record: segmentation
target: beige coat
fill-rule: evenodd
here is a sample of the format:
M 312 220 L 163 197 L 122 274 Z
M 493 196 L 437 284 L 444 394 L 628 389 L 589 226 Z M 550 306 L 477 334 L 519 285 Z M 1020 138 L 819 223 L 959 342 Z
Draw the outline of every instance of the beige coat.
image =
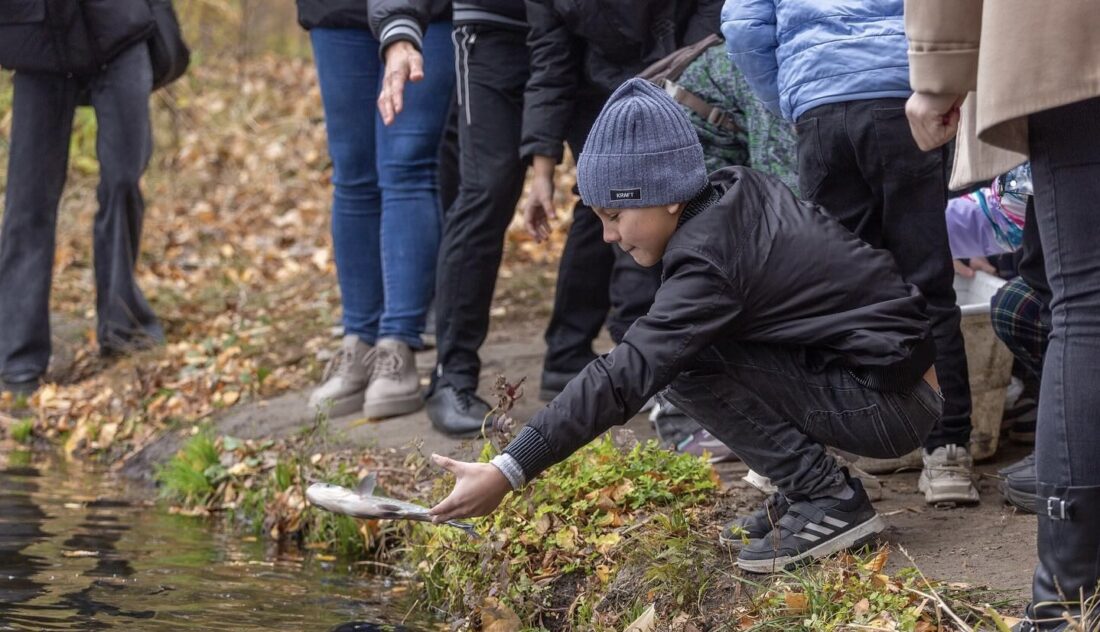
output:
M 1100 0 L 905 0 L 905 23 L 909 43 L 910 79 L 914 91 L 938 94 L 968 94 L 962 113 L 951 185 L 955 188 L 990 179 L 1027 159 L 1028 143 L 1027 115 L 1100 95 Z

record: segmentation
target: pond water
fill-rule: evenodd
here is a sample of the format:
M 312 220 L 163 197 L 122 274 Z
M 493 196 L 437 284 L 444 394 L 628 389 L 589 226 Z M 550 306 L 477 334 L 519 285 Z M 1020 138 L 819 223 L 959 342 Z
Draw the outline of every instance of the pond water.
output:
M 143 492 L 116 479 L 88 472 L 55 459 L 40 460 L 23 451 L 0 457 L 0 630 L 143 630 L 168 631 L 219 630 L 312 630 L 329 631 L 428 630 L 438 626 L 405 617 L 410 607 L 403 586 L 357 572 L 347 564 L 324 562 L 302 556 L 299 551 L 280 552 L 260 542 L 249 542 L 214 527 L 210 521 L 170 514 L 148 502 L 135 501 Z

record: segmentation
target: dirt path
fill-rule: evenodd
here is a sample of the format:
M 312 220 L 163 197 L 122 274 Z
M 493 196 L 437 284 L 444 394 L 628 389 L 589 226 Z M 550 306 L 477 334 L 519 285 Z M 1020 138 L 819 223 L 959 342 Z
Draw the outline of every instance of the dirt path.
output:
M 922 571 L 930 577 L 988 586 L 1006 591 L 1008 597 L 1026 599 L 1035 562 L 1035 517 L 1016 513 L 1002 504 L 992 473 L 1026 454 L 1026 449 L 1005 444 L 994 460 L 980 464 L 982 503 L 976 507 L 947 509 L 929 508 L 916 490 L 917 471 L 882 476 L 883 498 L 875 504 L 890 524 L 885 539 L 894 545 L 904 547 Z M 423 412 L 374 424 L 354 416 L 329 420 L 334 439 L 338 444 L 400 450 L 417 449 L 468 459 L 478 448 L 470 441 L 455 441 L 435 431 Z M 517 419 L 524 419 L 543 405 L 537 399 L 537 383 L 544 349 L 539 322 L 494 332 L 481 353 L 485 363 L 481 381 L 484 391 L 501 372 L 513 381 L 527 375 L 527 395 L 516 405 Z M 265 402 L 238 407 L 217 422 L 217 432 L 245 438 L 284 436 L 300 430 L 311 418 L 305 403 L 308 392 L 293 392 Z M 740 463 L 723 465 L 719 468 L 728 489 L 722 500 L 734 512 L 757 504 L 763 496 L 739 480 L 746 468 Z M 178 438 L 169 437 L 150 446 L 144 458 L 131 464 L 130 473 L 140 475 L 150 471 L 149 462 L 165 459 L 178 447 Z M 645 416 L 638 416 L 626 426 L 641 440 L 655 436 Z M 425 382 L 436 358 L 432 351 L 417 355 L 418 368 Z M 896 551 L 890 563 L 894 569 L 912 564 Z M 611 341 L 601 340 L 600 345 L 608 349 Z

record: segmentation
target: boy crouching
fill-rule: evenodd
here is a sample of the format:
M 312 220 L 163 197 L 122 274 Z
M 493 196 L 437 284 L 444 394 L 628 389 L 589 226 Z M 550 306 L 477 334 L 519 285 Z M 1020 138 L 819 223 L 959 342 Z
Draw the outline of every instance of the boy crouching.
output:
M 605 240 L 618 245 L 644 267 L 663 263 L 663 282 L 648 314 L 636 322 L 613 351 L 591 362 L 549 406 L 538 412 L 492 463 L 463 463 L 435 455 L 436 463 L 457 475 L 453 492 L 432 510 L 437 522 L 491 513 L 505 496 L 610 428 L 631 419 L 650 397 L 667 388 L 665 397 L 730 447 L 751 469 L 769 478 L 779 489 L 758 512 L 735 520 L 723 533 L 724 541 L 739 541 L 742 532 L 751 540 L 740 551 L 736 564 L 747 571 L 767 572 L 859 545 L 884 528 L 860 482 L 847 474 L 826 451 L 826 446 L 876 458 L 896 457 L 918 448 L 939 417 L 942 405 L 932 365 L 935 351 L 921 295 L 900 277 L 889 253 L 869 247 L 814 205 L 799 200 L 775 178 L 735 166 L 706 177 L 701 146 L 690 123 L 663 90 L 637 78 L 622 85 L 608 101 L 588 137 L 576 172 L 581 196 L 601 216 Z

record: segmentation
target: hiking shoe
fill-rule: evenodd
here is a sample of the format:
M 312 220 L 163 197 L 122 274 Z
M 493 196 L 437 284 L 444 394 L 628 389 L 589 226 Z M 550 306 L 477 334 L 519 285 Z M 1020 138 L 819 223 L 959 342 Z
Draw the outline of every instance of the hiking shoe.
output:
M 719 542 L 726 546 L 743 546 L 749 541 L 765 537 L 776 525 L 789 508 L 789 502 L 781 493 L 776 492 L 766 499 L 763 506 L 750 514 L 738 517 L 725 525 L 719 535 Z
M 762 538 L 752 540 L 742 548 L 736 561 L 737 566 L 746 571 L 757 573 L 777 572 L 845 550 L 863 545 L 884 529 L 884 523 L 875 511 L 859 479 L 848 479 L 854 495 L 846 500 L 829 497 L 791 503 L 787 511 L 778 521 L 775 527 Z
M 460 390 L 448 385 L 437 385 L 433 392 L 426 398 L 426 406 L 429 419 L 436 429 L 451 436 L 463 436 L 479 433 L 490 410 L 490 406 L 470 390 Z
M 950 444 L 936 449 L 932 453 L 923 452 L 923 467 L 918 484 L 918 489 L 925 494 L 926 502 L 931 505 L 944 504 L 972 504 L 980 502 L 980 498 L 971 476 L 973 461 L 966 448 L 955 444 Z
M 713 464 L 722 462 L 738 460 L 733 452 L 725 443 L 706 430 L 700 430 L 683 439 L 676 447 L 677 452 L 688 454 L 698 457 L 706 457 L 709 463 Z
M 1036 513 L 1036 505 L 1038 498 L 1036 491 L 1037 487 L 1037 479 L 1034 453 L 1020 461 L 999 471 L 1004 478 L 1001 484 L 1001 491 L 1005 501 L 1022 511 L 1026 513 Z
M 424 404 L 412 349 L 402 341 L 392 338 L 380 338 L 375 347 L 375 360 L 372 374 L 364 396 L 363 415 L 372 419 L 380 419 L 412 413 L 420 409 Z
M 339 352 L 330 361 L 325 370 L 321 385 L 312 392 L 308 404 L 314 413 L 326 411 L 330 417 L 337 417 L 353 414 L 363 407 L 364 395 L 373 370 L 375 355 L 373 348 L 354 333 L 344 336 Z

